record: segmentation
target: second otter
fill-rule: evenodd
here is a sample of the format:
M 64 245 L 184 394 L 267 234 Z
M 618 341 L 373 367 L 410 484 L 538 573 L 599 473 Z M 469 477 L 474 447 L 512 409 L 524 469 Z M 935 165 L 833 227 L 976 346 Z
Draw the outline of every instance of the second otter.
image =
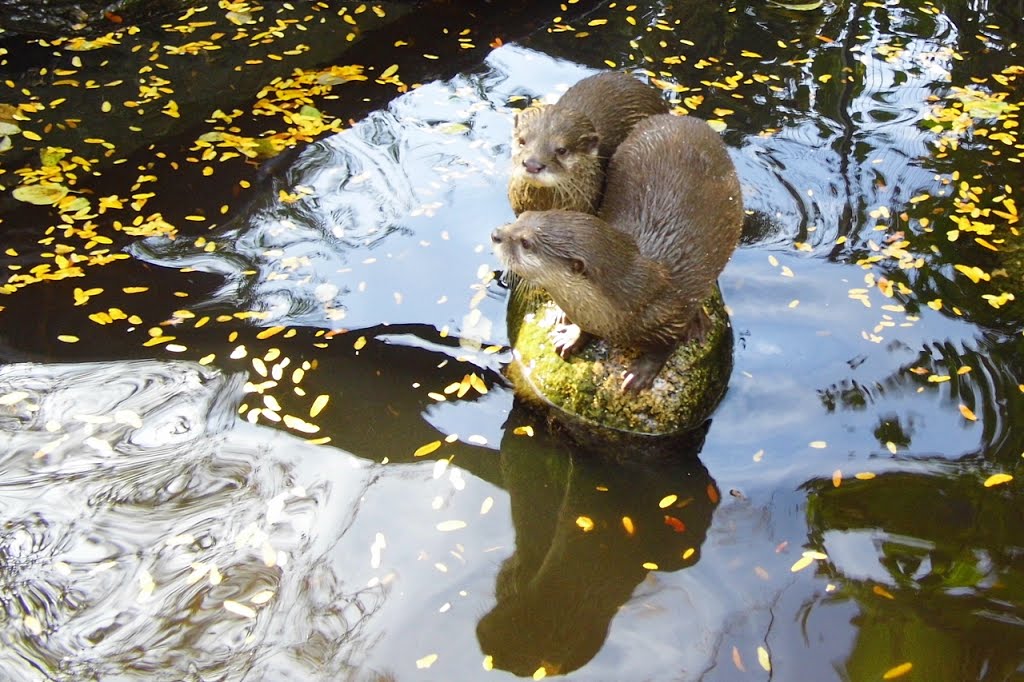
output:
M 576 211 L 525 212 L 513 223 L 493 231 L 494 248 L 507 268 L 527 282 L 542 287 L 580 329 L 620 347 L 639 350 L 640 355 L 630 368 L 623 387 L 638 391 L 649 386 L 680 341 L 703 338 L 708 320 L 700 304 L 708 296 L 738 243 L 743 216 L 740 184 L 733 164 L 719 136 L 703 120 L 660 114 L 639 122 L 612 158 L 608 170 L 606 198 L 599 217 Z M 556 336 L 556 347 L 565 354 L 579 347 L 574 336 Z
M 603 72 L 581 80 L 566 91 L 556 104 L 537 109 L 529 109 L 517 114 L 513 134 L 513 166 L 508 191 L 509 198 L 516 215 L 528 210 L 562 209 L 596 213 L 601 200 L 605 168 L 610 157 L 637 122 L 651 115 L 669 112 L 669 106 L 657 90 L 622 72 Z

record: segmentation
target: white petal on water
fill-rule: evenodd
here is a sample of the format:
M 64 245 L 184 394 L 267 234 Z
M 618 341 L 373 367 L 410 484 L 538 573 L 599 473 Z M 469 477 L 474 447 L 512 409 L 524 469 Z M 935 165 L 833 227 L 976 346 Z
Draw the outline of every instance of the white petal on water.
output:
M 224 600 L 223 605 L 224 609 L 237 615 L 248 618 L 255 618 L 257 614 L 255 610 L 248 606 L 232 600 Z

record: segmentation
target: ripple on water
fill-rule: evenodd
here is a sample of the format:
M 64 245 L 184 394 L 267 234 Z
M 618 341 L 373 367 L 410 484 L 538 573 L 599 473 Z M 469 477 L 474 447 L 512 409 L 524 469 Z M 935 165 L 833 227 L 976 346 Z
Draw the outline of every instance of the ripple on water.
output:
M 185 362 L 140 361 L 127 363 L 12 365 L 0 369 L 1 421 L 4 442 L 0 540 L 0 584 L 6 617 L 2 630 L 7 647 L 0 655 L 0 674 L 5 679 L 35 679 L 37 664 L 50 665 L 56 679 L 180 679 L 241 678 L 257 651 L 281 655 L 313 629 L 336 628 L 336 643 L 357 637 L 359 620 L 379 606 L 380 589 L 351 588 L 333 575 L 319 575 L 320 588 L 311 592 L 309 582 L 325 569 L 320 554 L 343 534 L 365 482 L 365 467 L 350 460 L 332 476 L 312 477 L 309 489 L 300 484 L 296 466 L 313 459 L 314 448 L 286 435 L 251 426 L 234 415 L 245 379 Z M 341 494 L 341 507 L 324 515 L 327 496 Z M 282 611 L 278 618 L 256 618 L 265 609 Z M 289 606 L 300 601 L 310 606 L 289 614 Z M 342 661 L 349 650 L 334 649 L 331 655 Z M 303 570 L 287 570 L 297 557 Z

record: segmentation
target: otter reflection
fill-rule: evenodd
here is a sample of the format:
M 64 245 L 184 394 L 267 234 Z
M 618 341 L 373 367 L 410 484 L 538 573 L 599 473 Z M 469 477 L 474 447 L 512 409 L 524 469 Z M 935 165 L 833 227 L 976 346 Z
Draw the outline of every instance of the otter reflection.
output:
M 494 666 L 525 677 L 544 667 L 547 674 L 565 674 L 586 664 L 603 646 L 611 620 L 651 570 L 676 571 L 696 563 L 720 493 L 698 458 L 699 446 L 666 463 L 615 463 L 597 458 L 546 437 L 541 423 L 534 423 L 536 438 L 507 435 L 502 443 L 501 469 L 510 498 L 517 548 L 501 567 L 496 584 L 497 605 L 478 622 L 477 635 L 484 654 L 491 656 Z M 513 410 L 514 423 L 521 424 L 527 421 L 522 410 Z

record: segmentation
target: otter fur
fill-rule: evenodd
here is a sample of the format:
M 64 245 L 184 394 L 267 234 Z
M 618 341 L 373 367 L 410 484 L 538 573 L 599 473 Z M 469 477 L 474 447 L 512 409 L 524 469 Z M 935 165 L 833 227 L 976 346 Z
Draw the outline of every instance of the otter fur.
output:
M 512 137 L 513 167 L 508 189 L 509 199 L 516 215 L 528 210 L 562 209 L 596 213 L 601 202 L 605 171 L 609 159 L 637 122 L 651 115 L 669 112 L 669 107 L 658 91 L 627 74 L 619 72 L 604 72 L 583 79 L 567 90 L 556 104 L 517 113 Z
M 703 338 L 708 320 L 700 304 L 710 293 L 739 241 L 743 217 L 740 182 L 723 141 L 703 120 L 667 115 L 656 115 L 638 123 L 613 156 L 608 169 L 606 198 L 598 216 L 576 211 L 526 211 L 514 222 L 493 231 L 492 242 L 505 267 L 527 283 L 543 288 L 581 331 L 606 339 L 612 345 L 640 352 L 623 385 L 632 390 L 648 388 L 679 342 Z M 556 346 L 565 356 L 582 345 L 577 333 L 562 328 L 556 332 Z

